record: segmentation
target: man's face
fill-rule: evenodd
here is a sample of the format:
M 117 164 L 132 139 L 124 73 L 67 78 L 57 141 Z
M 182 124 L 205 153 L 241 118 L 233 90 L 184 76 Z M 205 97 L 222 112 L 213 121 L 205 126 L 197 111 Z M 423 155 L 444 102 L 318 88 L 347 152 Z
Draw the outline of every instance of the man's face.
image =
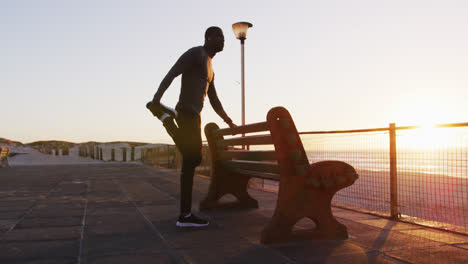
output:
M 224 36 L 222 31 L 220 29 L 219 31 L 215 31 L 209 38 L 210 47 L 211 45 L 217 53 L 223 50 L 224 46 Z

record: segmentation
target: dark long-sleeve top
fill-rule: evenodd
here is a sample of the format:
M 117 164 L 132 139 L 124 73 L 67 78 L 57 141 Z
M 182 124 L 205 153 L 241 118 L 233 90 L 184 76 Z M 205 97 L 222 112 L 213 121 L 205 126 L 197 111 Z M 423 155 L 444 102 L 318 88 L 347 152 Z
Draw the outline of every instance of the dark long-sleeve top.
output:
M 210 103 L 217 114 L 227 123 L 233 122 L 225 112 L 217 95 L 214 83 L 214 74 L 211 63 L 212 59 L 203 46 L 199 46 L 190 49 L 183 54 L 167 74 L 161 83 L 154 97 L 153 101 L 159 102 L 162 96 L 172 82 L 178 75 L 182 74 L 181 89 L 178 103 L 177 104 L 176 109 L 199 115 L 203 107 L 206 94 L 209 97 Z

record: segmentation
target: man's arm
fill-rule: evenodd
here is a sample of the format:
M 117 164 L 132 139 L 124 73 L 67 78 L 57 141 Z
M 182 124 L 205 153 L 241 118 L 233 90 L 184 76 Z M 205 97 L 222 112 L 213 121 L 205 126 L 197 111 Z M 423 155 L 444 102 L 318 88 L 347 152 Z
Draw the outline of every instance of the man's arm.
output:
M 223 108 L 221 103 L 217 95 L 214 84 L 214 79 L 210 84 L 208 91 L 208 95 L 210 102 L 211 105 L 215 111 L 224 121 L 224 122 L 228 124 L 231 128 L 236 126 L 231 119 L 226 113 Z
M 171 84 L 174 79 L 192 66 L 195 59 L 196 54 L 190 49 L 181 56 L 166 75 L 160 84 L 158 89 L 153 99 L 153 103 L 159 103 L 161 98 L 165 92 Z

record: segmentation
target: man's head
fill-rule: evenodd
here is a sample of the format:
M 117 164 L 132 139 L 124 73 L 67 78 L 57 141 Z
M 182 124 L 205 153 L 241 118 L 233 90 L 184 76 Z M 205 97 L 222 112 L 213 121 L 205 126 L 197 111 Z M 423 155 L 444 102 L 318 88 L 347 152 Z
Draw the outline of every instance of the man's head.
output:
M 223 31 L 218 27 L 212 26 L 207 29 L 205 33 L 205 44 L 204 46 L 213 51 L 216 53 L 222 51 L 224 47 L 224 38 Z

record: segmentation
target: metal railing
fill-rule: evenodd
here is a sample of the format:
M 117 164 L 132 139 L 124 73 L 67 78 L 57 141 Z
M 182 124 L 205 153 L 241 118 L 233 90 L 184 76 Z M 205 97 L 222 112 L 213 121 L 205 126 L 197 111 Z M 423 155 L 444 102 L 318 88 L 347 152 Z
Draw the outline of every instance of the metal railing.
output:
M 373 213 L 404 221 L 408 221 L 463 233 L 468 233 L 468 123 L 446 124 L 429 127 L 419 127 L 415 126 L 397 127 L 393 123 L 387 128 L 383 128 L 359 130 L 335 131 L 305 132 L 300 133 L 305 147 L 311 162 L 327 159 L 332 159 L 345 161 L 356 168 L 360 176 L 359 180 L 353 185 L 337 193 L 333 201 L 335 205 Z
M 430 128 L 412 126 L 396 127 L 394 123 L 385 128 L 331 131 L 299 132 L 311 163 L 324 160 L 338 160 L 346 162 L 355 167 L 360 177 L 353 185 L 338 192 L 333 199 L 333 205 L 370 213 L 401 220 L 468 234 L 468 123 L 438 125 Z M 142 156 L 146 162 L 164 167 L 180 169 L 180 155 L 176 150 L 166 155 L 163 149 L 151 151 Z M 270 191 L 277 191 L 278 182 L 253 178 L 251 186 Z M 208 149 L 205 145 L 202 165 L 197 169 L 200 174 L 209 175 L 210 163 Z M 174 165 L 170 162 L 160 162 L 164 160 L 174 160 Z M 167 157 L 174 154 L 173 158 Z

